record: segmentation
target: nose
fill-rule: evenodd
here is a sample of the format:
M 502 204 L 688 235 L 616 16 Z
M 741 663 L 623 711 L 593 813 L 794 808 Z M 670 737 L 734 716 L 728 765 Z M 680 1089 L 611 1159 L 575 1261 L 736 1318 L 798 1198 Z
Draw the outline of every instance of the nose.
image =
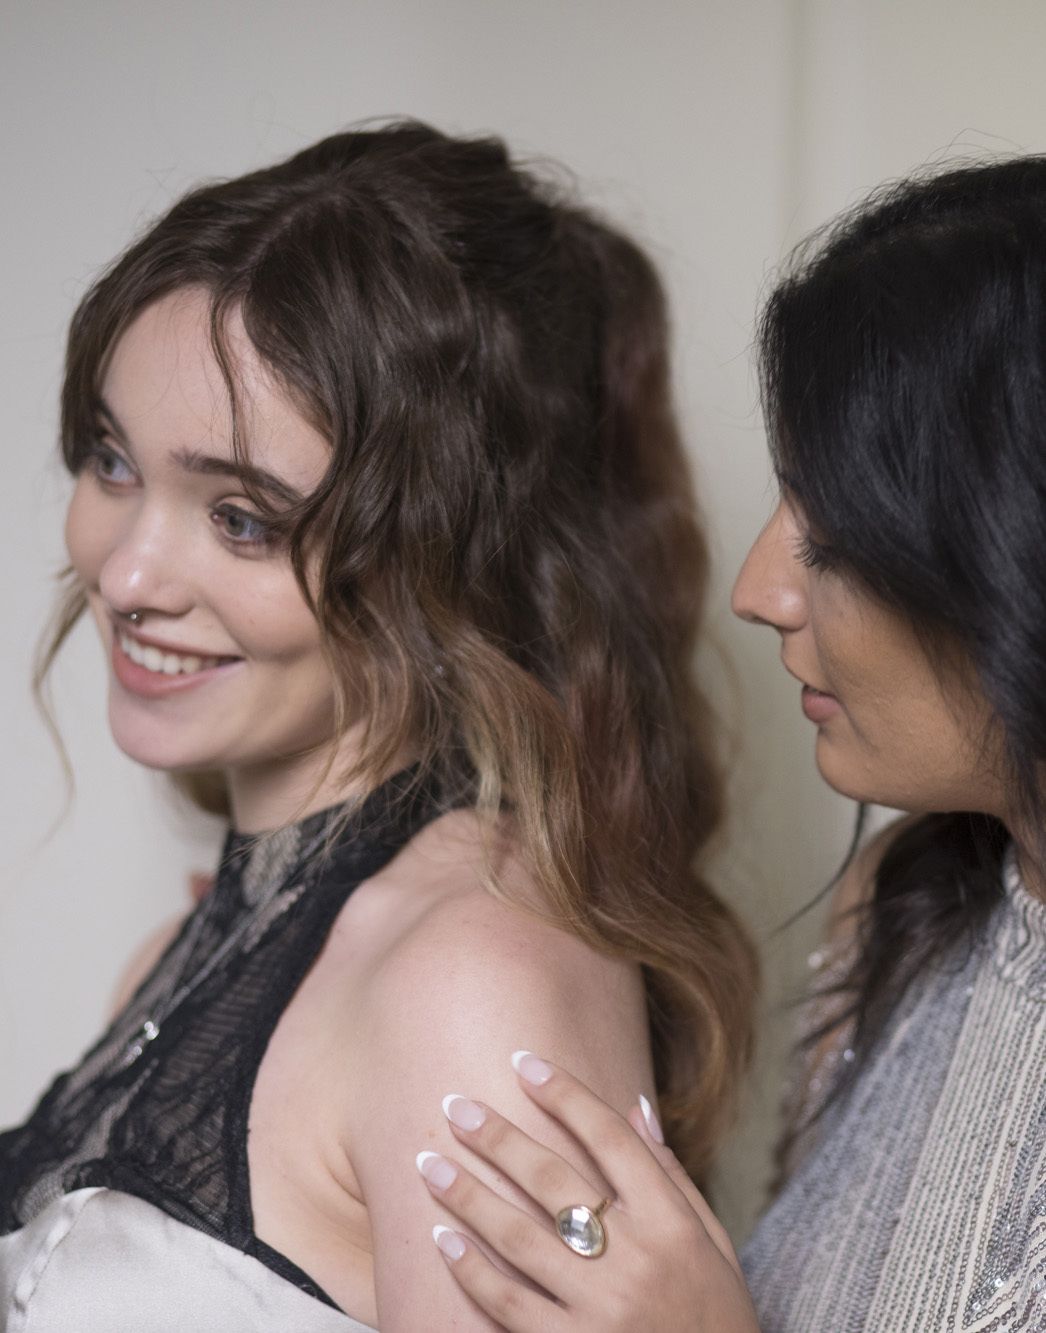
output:
M 176 529 L 159 511 L 144 503 L 124 515 L 125 520 L 114 533 L 99 570 L 98 586 L 102 599 L 114 613 L 126 616 L 133 611 L 179 617 L 193 605 L 192 584 L 189 565 L 180 553 Z
M 797 551 L 801 536 L 795 518 L 782 501 L 751 547 L 734 584 L 731 602 L 733 612 L 744 621 L 772 626 L 782 632 L 800 629 L 806 622 L 808 609 L 807 588 L 808 571 L 798 557 Z

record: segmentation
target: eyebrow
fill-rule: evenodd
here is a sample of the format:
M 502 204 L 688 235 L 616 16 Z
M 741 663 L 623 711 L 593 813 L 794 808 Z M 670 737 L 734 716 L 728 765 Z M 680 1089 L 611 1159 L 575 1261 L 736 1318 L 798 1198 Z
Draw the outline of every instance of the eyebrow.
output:
M 206 454 L 199 450 L 185 448 L 174 451 L 173 458 L 184 471 L 195 475 L 228 477 L 242 482 L 245 486 L 267 494 L 277 501 L 290 506 L 300 503 L 304 498 L 302 494 L 271 472 L 252 464 Z M 118 442 L 133 453 L 128 436 L 108 403 L 100 396 L 94 401 L 97 414 L 105 420 Z

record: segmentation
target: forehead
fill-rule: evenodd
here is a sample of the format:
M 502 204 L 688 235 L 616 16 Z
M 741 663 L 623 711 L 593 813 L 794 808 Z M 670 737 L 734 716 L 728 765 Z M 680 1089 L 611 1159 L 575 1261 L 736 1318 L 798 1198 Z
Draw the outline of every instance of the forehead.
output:
M 230 460 L 233 456 L 233 412 L 228 388 L 212 344 L 210 297 L 204 290 L 189 287 L 162 298 L 144 309 L 119 338 L 109 358 L 101 386 L 102 395 L 128 437 L 134 451 L 154 454 L 189 449 Z M 307 421 L 257 353 L 246 332 L 238 308 L 223 321 L 223 339 L 235 385 L 240 429 L 251 463 L 274 473 L 297 491 L 308 494 L 323 478 L 330 451 L 326 439 Z

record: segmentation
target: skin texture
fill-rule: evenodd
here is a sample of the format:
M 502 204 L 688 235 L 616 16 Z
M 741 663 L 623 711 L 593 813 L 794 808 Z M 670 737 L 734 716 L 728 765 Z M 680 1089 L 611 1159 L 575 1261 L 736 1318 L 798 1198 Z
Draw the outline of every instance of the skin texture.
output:
M 350 1314 L 389 1333 L 492 1328 L 492 1322 L 446 1277 L 429 1232 L 443 1212 L 418 1192 L 417 1152 L 454 1146 L 440 1100 L 456 1088 L 481 1084 L 527 1128 L 598 1179 L 584 1149 L 521 1094 L 506 1055 L 520 1045 L 537 1045 L 583 1072 L 612 1106 L 627 1107 L 639 1089 L 652 1090 L 643 989 L 638 968 L 601 957 L 528 911 L 508 907 L 489 892 L 492 876 L 517 899 L 540 909 L 531 880 L 516 855 L 511 827 L 482 828 L 471 811 L 456 811 L 436 821 L 348 899 L 319 957 L 279 1021 L 260 1066 L 251 1105 L 248 1147 L 255 1228 L 259 1236 L 307 1271 Z M 154 698 L 128 688 L 111 672 L 108 709 L 115 739 L 130 757 L 158 769 L 224 769 L 239 829 L 261 831 L 350 795 L 337 776 L 355 757 L 353 731 L 340 740 L 329 777 L 332 684 L 317 627 L 280 546 L 259 541 L 253 506 L 237 479 L 187 466 L 188 450 L 229 462 L 232 457 L 229 402 L 211 350 L 205 296 L 189 289 L 142 312 L 113 350 L 102 389 L 108 412 L 70 503 L 66 539 L 108 655 L 120 629 L 175 649 L 235 660 L 183 691 Z M 316 484 L 325 466 L 327 446 L 268 375 L 235 320 L 230 328 L 252 465 L 271 470 L 284 487 L 303 492 Z M 538 1213 L 497 1171 L 476 1159 L 476 1172 L 497 1192 Z M 125 980 L 127 994 L 164 942 L 154 939 Z

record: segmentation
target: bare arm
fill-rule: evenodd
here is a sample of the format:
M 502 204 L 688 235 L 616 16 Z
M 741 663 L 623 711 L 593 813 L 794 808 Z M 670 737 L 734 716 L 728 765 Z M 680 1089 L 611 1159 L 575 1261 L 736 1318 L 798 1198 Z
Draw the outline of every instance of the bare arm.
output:
M 522 1061 L 519 1081 L 531 1098 L 586 1145 L 610 1183 L 613 1202 L 602 1214 L 607 1235 L 605 1255 L 594 1260 L 574 1256 L 551 1232 L 547 1222 L 557 1211 L 559 1193 L 577 1194 L 571 1167 L 493 1113 L 477 1131 L 455 1131 L 460 1143 L 482 1154 L 547 1206 L 545 1226 L 528 1221 L 522 1227 L 507 1214 L 505 1205 L 464 1169 L 440 1196 L 461 1221 L 443 1236 L 443 1252 L 454 1280 L 509 1333 L 633 1333 L 639 1329 L 657 1329 L 661 1333 L 759 1333 L 756 1315 L 735 1254 L 725 1232 L 670 1151 L 660 1141 L 660 1129 L 647 1110 L 635 1106 L 626 1120 L 565 1071 L 540 1060 L 537 1070 Z M 541 1286 L 538 1292 L 502 1275 L 474 1243 L 463 1238 L 461 1222 L 480 1232 L 493 1248 Z
M 454 1093 L 502 1106 L 537 1139 L 551 1145 L 590 1182 L 594 1205 L 605 1183 L 578 1140 L 547 1118 L 521 1090 L 508 1058 L 519 1047 L 538 1048 L 582 1071 L 613 1107 L 628 1108 L 640 1090 L 652 1091 L 640 983 L 633 969 L 595 956 L 577 941 L 497 903 L 474 896 L 433 911 L 382 966 L 370 987 L 364 1013 L 366 1078 L 352 1107 L 349 1152 L 366 1201 L 372 1229 L 378 1321 L 383 1333 L 411 1333 L 420 1328 L 484 1330 L 498 1327 L 446 1278 L 444 1263 L 432 1239 L 433 1224 L 453 1220 L 425 1191 L 415 1162 L 419 1152 L 463 1155 L 440 1108 L 444 1097 Z M 545 1218 L 540 1208 L 478 1156 L 469 1163 L 478 1176 L 527 1215 Z

